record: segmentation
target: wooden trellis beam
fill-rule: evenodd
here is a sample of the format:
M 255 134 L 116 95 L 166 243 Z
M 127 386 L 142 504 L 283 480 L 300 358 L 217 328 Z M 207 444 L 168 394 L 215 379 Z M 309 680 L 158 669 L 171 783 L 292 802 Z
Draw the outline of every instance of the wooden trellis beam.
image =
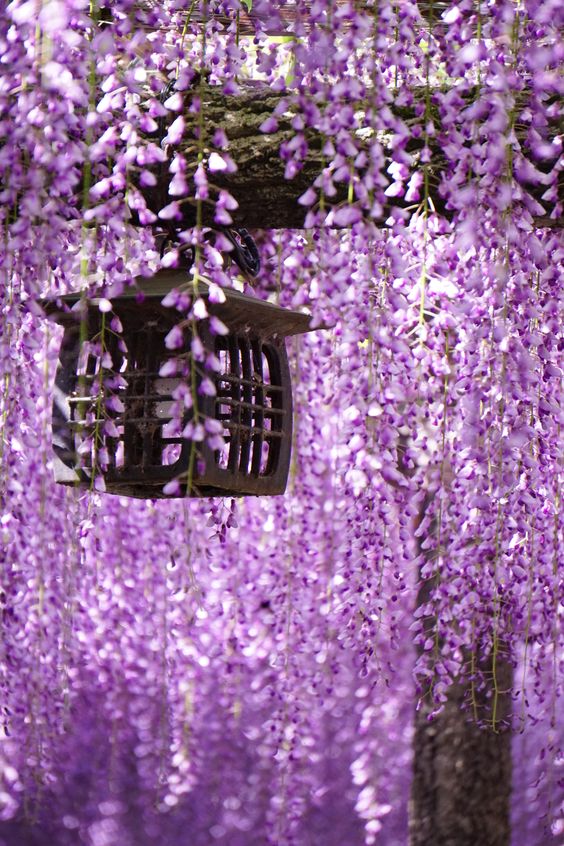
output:
M 270 18 L 261 10 L 251 9 L 242 9 L 237 16 L 214 13 L 213 18 L 223 25 L 228 26 L 236 22 L 239 35 L 254 35 L 258 27 L 271 36 L 283 36 L 293 34 L 298 26 L 308 31 L 311 26 L 308 17 L 312 2 L 303 2 L 298 5 L 293 0 L 289 0 L 274 11 Z M 448 0 L 419 0 L 416 4 L 424 21 L 432 26 L 440 25 L 442 13 L 452 5 Z M 364 0 L 356 0 L 356 8 L 370 15 L 378 16 L 378 0 L 371 2 Z M 197 8 L 186 12 L 183 16 L 184 21 L 189 18 L 191 23 L 199 24 L 202 19 L 201 11 Z M 333 0 L 333 9 L 336 11 L 350 0 Z M 146 6 L 156 5 L 156 0 L 147 0 Z M 401 11 L 399 2 L 396 10 Z M 346 20 L 342 25 L 347 26 Z
M 205 86 L 203 104 L 206 137 L 211 138 L 216 128 L 222 125 L 230 141 L 229 154 L 238 166 L 237 172 L 229 175 L 211 174 L 209 178 L 215 183 L 210 193 L 210 201 L 204 205 L 204 222 L 212 223 L 213 197 L 214 189 L 227 188 L 240 205 L 232 214 L 234 224 L 251 228 L 295 229 L 303 227 L 307 209 L 297 200 L 312 184 L 325 166 L 321 152 L 322 138 L 313 131 L 306 133 L 308 153 L 302 168 L 293 179 L 285 179 L 285 165 L 280 156 L 280 146 L 294 136 L 290 113 L 278 117 L 278 130 L 270 135 L 261 132 L 260 127 L 280 103 L 281 96 L 258 84 L 248 84 L 237 97 L 225 97 L 219 87 Z M 435 140 L 430 168 L 430 198 L 435 209 L 449 218 L 450 214 L 439 191 L 441 172 L 446 164 L 438 144 Z M 156 213 L 172 200 L 167 191 L 171 175 L 167 162 L 158 170 L 156 187 L 142 190 L 150 208 Z M 541 201 L 547 186 L 527 186 L 544 210 L 535 221 L 539 227 L 563 227 L 564 220 L 561 216 L 554 218 L 555 201 Z M 182 226 L 187 228 L 194 225 L 196 218 L 194 202 L 180 198 L 183 213 Z M 401 198 L 392 198 L 383 216 L 384 221 L 392 206 L 403 206 L 414 212 L 413 203 L 407 203 Z M 346 200 L 348 185 L 340 182 L 337 195 L 330 200 L 334 205 Z M 421 139 L 411 139 L 406 149 L 414 155 L 414 163 L 423 143 Z M 407 122 L 414 117 L 414 110 L 402 108 L 398 113 Z M 186 149 L 186 159 L 196 161 L 195 144 L 193 150 Z M 558 187 L 560 204 L 564 201 L 563 184 Z M 544 168 L 550 168 L 554 162 L 544 162 Z M 187 113 L 186 120 L 196 119 Z

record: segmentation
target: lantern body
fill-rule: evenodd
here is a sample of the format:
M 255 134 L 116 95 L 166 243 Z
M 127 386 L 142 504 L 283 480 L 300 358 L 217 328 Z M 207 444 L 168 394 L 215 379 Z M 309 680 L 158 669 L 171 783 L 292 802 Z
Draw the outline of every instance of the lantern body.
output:
M 289 471 L 292 433 L 292 391 L 285 337 L 309 330 L 309 317 L 227 290 L 225 304 L 208 304 L 208 312 L 220 318 L 227 328 L 228 335 L 212 335 L 208 320 L 198 321 L 195 359 L 193 326 L 183 326 L 179 347 L 167 348 L 166 338 L 182 319 L 176 310 L 162 306 L 162 299 L 170 289 L 186 287 L 187 273 L 163 271 L 151 279 L 138 279 L 138 286 L 112 301 L 112 313 L 101 313 L 98 300 L 79 300 L 76 294 L 48 303 L 45 310 L 65 327 L 56 379 L 53 412 L 53 444 L 57 482 L 92 486 L 95 478 L 102 480 L 106 492 L 143 498 L 157 498 L 171 495 L 164 488 L 178 496 L 209 496 L 283 494 Z M 200 283 L 199 294 L 207 297 L 207 285 Z M 215 362 L 215 369 L 209 368 L 210 356 Z M 142 292 L 142 302 L 134 296 Z

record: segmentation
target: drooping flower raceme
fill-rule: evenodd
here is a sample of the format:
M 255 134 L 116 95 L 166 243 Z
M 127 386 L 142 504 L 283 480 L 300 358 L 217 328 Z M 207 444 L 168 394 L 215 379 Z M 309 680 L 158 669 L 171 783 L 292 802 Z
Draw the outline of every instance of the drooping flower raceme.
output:
M 0 21 L 1 375 L 0 426 L 1 647 L 0 840 L 6 843 L 173 844 L 188 836 L 195 845 L 405 843 L 413 708 L 422 696 L 443 707 L 452 679 L 467 679 L 469 716 L 474 692 L 489 684 L 493 722 L 505 692 L 483 670 L 487 662 L 513 665 L 514 846 L 557 842 L 562 833 L 560 749 L 562 515 L 561 500 L 563 267 L 560 116 L 561 7 L 551 0 L 437 4 L 366 2 L 224 3 L 83 3 L 78 0 L 12 0 Z M 111 319 L 111 300 L 137 276 L 192 261 L 191 278 L 210 282 L 210 302 L 221 302 L 225 286 L 246 284 L 230 258 L 234 245 L 225 232 L 236 213 L 233 113 L 207 119 L 208 87 L 234 98 L 247 86 L 268 94 L 271 105 L 259 121 L 263 140 L 291 122 L 280 148 L 285 180 L 298 179 L 313 158 L 320 164 L 298 202 L 305 228 L 255 232 L 262 261 L 255 295 L 310 312 L 318 331 L 289 343 L 294 387 L 293 458 L 287 494 L 274 498 L 141 501 L 53 484 L 50 419 L 60 329 L 42 318 L 38 298 L 71 290 L 104 290 L 100 308 Z M 191 282 L 165 301 L 193 331 L 190 355 L 200 364 L 206 356 L 196 328 L 208 313 Z M 196 439 L 219 437 L 208 420 L 185 433 Z M 173 353 L 184 341 L 179 327 L 165 341 Z M 415 600 L 422 580 L 429 588 L 425 605 Z M 213 361 L 202 389 L 214 393 Z M 194 400 L 187 392 L 175 398 L 184 409 Z

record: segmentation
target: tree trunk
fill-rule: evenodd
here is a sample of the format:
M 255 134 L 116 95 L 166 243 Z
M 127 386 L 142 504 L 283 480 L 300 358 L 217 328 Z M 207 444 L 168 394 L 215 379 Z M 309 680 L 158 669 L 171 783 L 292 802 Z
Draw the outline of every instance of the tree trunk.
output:
M 468 680 L 455 680 L 449 689 L 443 710 L 437 716 L 431 717 L 437 706 L 430 696 L 424 697 L 415 712 L 413 776 L 409 806 L 409 846 L 510 846 L 510 802 L 512 775 L 511 733 L 508 728 L 511 706 L 512 666 L 498 655 L 496 659 L 495 672 L 498 693 L 495 699 L 495 719 L 492 713 L 493 691 L 492 656 L 477 661 L 477 669 L 485 683 L 482 687 L 477 683 L 472 692 Z M 435 579 L 420 579 L 417 607 L 428 604 L 435 586 Z M 432 615 L 423 619 L 425 638 L 434 637 L 436 622 Z M 423 536 L 419 540 L 419 552 L 427 558 L 434 554 L 430 549 L 424 549 Z M 430 501 L 428 497 L 421 509 L 419 520 L 423 518 Z M 431 522 L 430 533 L 436 530 Z
M 456 682 L 450 689 L 444 711 L 430 721 L 431 703 L 424 703 L 415 714 L 414 764 L 409 813 L 409 846 L 509 846 L 510 840 L 509 810 L 511 787 L 511 734 L 509 730 L 494 731 L 477 725 L 463 705 L 468 693 L 467 686 Z M 507 664 L 498 669 L 498 679 L 505 691 L 509 688 L 511 669 Z M 508 705 L 508 695 L 503 693 L 504 705 Z

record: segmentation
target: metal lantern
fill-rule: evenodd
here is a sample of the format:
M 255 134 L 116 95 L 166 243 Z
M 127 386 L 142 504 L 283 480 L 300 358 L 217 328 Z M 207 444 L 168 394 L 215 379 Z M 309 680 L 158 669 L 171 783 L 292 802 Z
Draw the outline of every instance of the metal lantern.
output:
M 285 337 L 310 330 L 310 317 L 227 289 L 224 304 L 207 303 L 210 317 L 217 316 L 227 328 L 228 334 L 211 334 L 209 318 L 198 322 L 199 363 L 190 358 L 194 335 L 190 325 L 182 327 L 179 347 L 170 348 L 170 331 L 183 325 L 178 310 L 161 305 L 165 295 L 174 289 L 186 289 L 187 273 L 163 270 L 151 278 L 138 278 L 137 285 L 112 300 L 111 312 L 100 311 L 109 304 L 74 294 L 43 304 L 48 314 L 64 327 L 53 404 L 53 444 L 57 482 L 90 486 L 101 476 L 106 492 L 142 498 L 170 496 L 211 496 L 283 494 L 289 471 L 292 431 L 292 391 Z M 208 285 L 199 282 L 199 295 L 208 298 Z M 205 366 L 211 355 L 216 370 Z

